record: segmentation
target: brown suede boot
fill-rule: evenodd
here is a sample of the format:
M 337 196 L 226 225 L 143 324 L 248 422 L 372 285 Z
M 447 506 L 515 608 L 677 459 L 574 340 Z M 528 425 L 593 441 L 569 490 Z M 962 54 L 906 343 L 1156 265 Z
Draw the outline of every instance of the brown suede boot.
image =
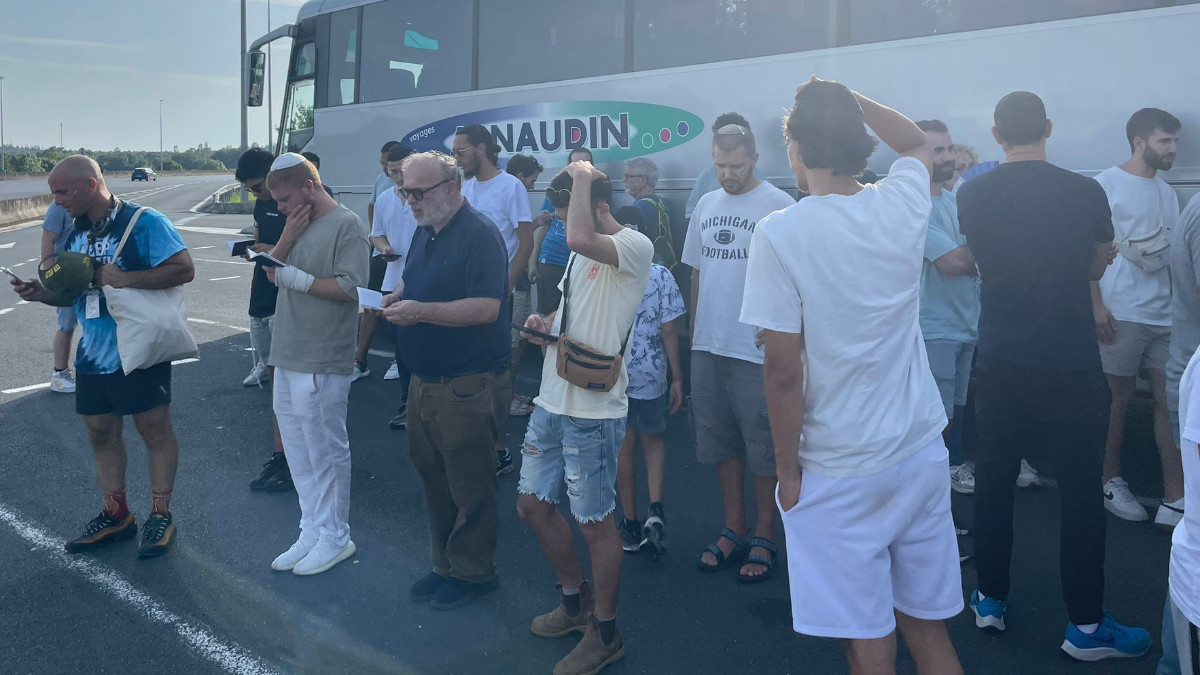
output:
M 531 630 L 535 635 L 552 638 L 561 637 L 573 632 L 584 633 L 587 625 L 587 617 L 594 609 L 594 594 L 589 583 L 584 581 L 580 589 L 580 611 L 578 615 L 572 616 L 568 614 L 565 605 L 561 604 L 551 612 L 535 617 L 531 625 Z M 556 585 L 557 589 L 561 590 L 561 585 Z
M 557 664 L 553 671 L 553 675 L 595 675 L 607 666 L 621 659 L 625 654 L 623 640 L 618 629 L 615 633 L 612 642 L 606 645 L 601 638 L 599 623 L 593 615 L 589 613 L 586 630 L 583 638 L 577 646 Z

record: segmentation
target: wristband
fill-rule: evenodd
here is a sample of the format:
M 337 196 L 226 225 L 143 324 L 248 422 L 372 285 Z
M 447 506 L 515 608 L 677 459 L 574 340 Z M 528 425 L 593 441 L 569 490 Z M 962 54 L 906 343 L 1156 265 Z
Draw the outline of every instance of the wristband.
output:
M 315 279 L 313 275 L 307 273 L 292 265 L 277 268 L 275 272 L 275 282 L 277 287 L 298 291 L 303 293 L 307 293 L 311 287 Z

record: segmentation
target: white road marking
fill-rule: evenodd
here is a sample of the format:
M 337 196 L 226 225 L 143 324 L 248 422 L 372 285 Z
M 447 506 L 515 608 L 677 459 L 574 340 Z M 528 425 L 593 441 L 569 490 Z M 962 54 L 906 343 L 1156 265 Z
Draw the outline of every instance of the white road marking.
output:
M 40 553 L 79 578 L 96 586 L 109 595 L 138 612 L 151 622 L 173 629 L 183 643 L 204 658 L 230 673 L 241 675 L 266 675 L 277 671 L 237 644 L 223 640 L 202 625 L 194 623 L 176 614 L 165 605 L 131 583 L 114 570 L 89 558 L 68 555 L 63 549 L 65 542 L 34 524 L 23 519 L 0 502 L 0 519 L 32 546 L 31 550 Z
M 182 226 L 176 225 L 177 230 L 203 234 L 212 234 L 228 236 L 238 234 L 239 229 L 231 228 L 201 227 L 203 226 Z
M 172 366 L 176 366 L 198 362 L 201 359 L 193 357 L 194 358 L 189 358 L 172 361 L 171 364 Z
M 31 258 L 25 261 L 26 262 L 34 262 L 39 261 L 39 258 Z
M 3 394 L 13 394 L 26 392 L 44 388 L 50 388 L 50 383 L 48 382 L 27 386 L 14 388 L 0 391 Z
M 15 242 L 11 242 L 4 244 L 0 244 L 0 249 L 5 249 L 12 248 L 15 244 Z
M 24 265 L 28 264 L 29 261 L 24 261 L 22 262 L 16 263 L 12 265 L 13 268 L 20 267 Z
M 203 217 L 208 214 L 199 214 L 183 218 L 173 223 L 177 229 L 182 225 L 197 219 Z
M 234 260 L 221 260 L 207 259 L 193 258 L 193 261 L 224 264 L 247 265 L 254 265 L 254 263 L 240 259 Z
M 0 309 L 0 315 L 3 315 L 11 312 L 15 309 L 12 307 L 8 307 L 10 308 L 4 308 Z
M 209 279 L 209 281 L 217 281 L 237 279 L 242 278 L 239 276 L 228 276 L 224 277 L 221 277 Z
M 191 247 L 190 250 L 201 250 L 217 248 L 214 246 L 200 246 L 198 247 Z
M 19 300 L 16 304 L 16 306 L 26 305 L 27 304 L 31 304 L 30 301 L 24 300 Z
M 226 328 L 232 330 L 240 332 L 249 332 L 248 327 L 240 327 L 209 320 L 192 317 L 188 317 L 187 321 L 204 325 L 208 325 Z

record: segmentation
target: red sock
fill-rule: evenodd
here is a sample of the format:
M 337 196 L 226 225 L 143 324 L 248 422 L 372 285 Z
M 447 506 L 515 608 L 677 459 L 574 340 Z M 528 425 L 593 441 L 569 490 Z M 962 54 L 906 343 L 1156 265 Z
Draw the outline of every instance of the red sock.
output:
M 172 493 L 171 491 L 164 492 L 152 491 L 152 512 L 165 514 L 169 513 L 169 504 Z
M 114 520 L 120 520 L 126 517 L 129 512 L 126 501 L 126 493 L 124 489 L 121 490 L 104 493 L 102 499 L 104 513 Z

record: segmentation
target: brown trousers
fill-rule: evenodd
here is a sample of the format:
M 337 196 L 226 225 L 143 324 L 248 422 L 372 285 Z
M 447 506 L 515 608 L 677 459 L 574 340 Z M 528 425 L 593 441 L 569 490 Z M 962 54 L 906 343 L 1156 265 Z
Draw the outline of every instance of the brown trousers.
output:
M 496 443 L 504 432 L 497 403 L 502 397 L 506 414 L 510 388 L 506 374 L 481 373 L 457 377 L 445 382 L 425 381 L 414 374 L 411 379 L 407 410 L 407 436 L 410 457 L 423 485 L 429 524 L 432 562 L 435 573 L 473 583 L 488 582 L 495 576 L 493 557 L 497 542 L 498 518 L 497 495 L 498 491 Z

